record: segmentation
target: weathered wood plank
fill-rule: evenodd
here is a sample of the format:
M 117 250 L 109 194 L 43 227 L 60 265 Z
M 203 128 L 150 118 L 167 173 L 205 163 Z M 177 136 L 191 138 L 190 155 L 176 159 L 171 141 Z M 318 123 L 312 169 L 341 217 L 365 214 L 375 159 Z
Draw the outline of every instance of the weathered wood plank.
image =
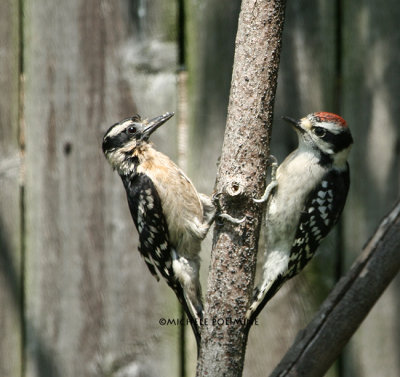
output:
M 400 14 L 400 4 L 393 0 L 385 2 L 385 6 L 370 0 L 364 0 L 360 2 L 343 2 L 343 104 L 343 114 L 351 126 L 355 141 L 351 155 L 352 179 L 346 215 L 345 238 L 346 249 L 350 251 L 346 256 L 345 263 L 347 267 L 357 257 L 354 253 L 362 247 L 383 216 L 392 206 L 398 197 L 400 184 L 400 155 L 399 150 L 400 130 L 398 120 L 400 116 L 398 97 L 400 90 L 399 64 L 400 58 L 400 32 L 398 25 Z M 398 317 L 400 294 L 400 277 L 397 277 L 377 303 L 348 346 L 345 359 L 343 376 L 361 376 L 366 377 L 380 375 L 395 376 L 400 374 L 399 354 L 400 338 L 400 323 Z
M 25 1 L 26 90 L 25 98 L 27 175 L 26 195 L 27 233 L 26 241 L 27 353 L 26 376 L 50 376 L 155 375 L 176 376 L 178 365 L 176 338 L 177 328 L 161 327 L 158 320 L 162 317 L 174 317 L 176 313 L 176 300 L 163 282 L 157 283 L 149 274 L 137 251 L 137 236 L 129 212 L 121 182 L 102 156 L 101 139 L 104 132 L 111 124 L 137 111 L 147 117 L 175 109 L 176 83 L 175 5 L 173 1 L 135 2 L 102 2 L 95 0 L 72 0 L 67 2 L 29 1 Z M 170 153 L 175 152 L 173 121 L 153 139 L 165 141 L 161 148 Z
M 194 173 L 193 178 L 200 191 L 210 193 L 214 184 L 217 170 L 217 161 L 221 152 L 223 138 L 225 127 L 232 71 L 236 32 L 241 1 L 237 0 L 207 1 L 200 2 L 192 0 L 185 0 L 186 10 L 186 64 L 189 74 L 188 86 L 189 90 L 188 98 L 190 127 L 189 138 L 190 151 L 189 160 L 189 170 Z
M 19 38 L 19 5 L 17 1 L 7 0 L 0 3 L 0 138 L 0 376 L 17 377 L 21 376 L 22 350 L 23 332 L 21 322 L 21 239 L 20 235 L 21 227 L 20 194 L 20 154 L 18 142 L 19 110 Z

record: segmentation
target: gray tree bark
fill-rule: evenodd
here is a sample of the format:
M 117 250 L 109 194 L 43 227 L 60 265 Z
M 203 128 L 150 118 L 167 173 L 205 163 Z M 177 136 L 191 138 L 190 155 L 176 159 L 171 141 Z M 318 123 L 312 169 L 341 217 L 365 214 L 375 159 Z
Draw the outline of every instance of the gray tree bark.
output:
M 227 123 L 222 154 L 216 184 L 217 201 L 221 211 L 237 218 L 245 217 L 245 221 L 237 225 L 226 221 L 216 224 L 212 249 L 204 322 L 201 329 L 202 338 L 196 376 L 242 376 L 247 337 L 244 317 L 252 295 L 255 271 L 257 248 L 261 219 L 261 207 L 253 202 L 251 198 L 260 196 L 265 186 L 265 178 L 276 88 L 285 8 L 285 0 L 261 1 L 243 0 L 239 20 Z

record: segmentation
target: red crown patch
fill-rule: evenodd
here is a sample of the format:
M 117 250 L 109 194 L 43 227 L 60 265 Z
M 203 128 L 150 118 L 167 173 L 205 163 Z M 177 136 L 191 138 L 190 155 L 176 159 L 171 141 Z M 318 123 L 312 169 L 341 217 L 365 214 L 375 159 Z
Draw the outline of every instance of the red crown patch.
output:
M 340 124 L 343 127 L 347 127 L 347 122 L 340 116 L 333 113 L 327 112 L 317 112 L 313 114 L 319 121 L 326 122 L 332 122 Z

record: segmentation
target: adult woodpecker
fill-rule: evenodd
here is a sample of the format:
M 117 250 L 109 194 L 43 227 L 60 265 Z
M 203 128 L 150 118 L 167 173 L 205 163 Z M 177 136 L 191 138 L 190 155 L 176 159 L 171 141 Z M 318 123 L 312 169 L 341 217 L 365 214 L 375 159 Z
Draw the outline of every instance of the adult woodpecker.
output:
M 266 228 L 266 246 L 262 280 L 255 290 L 253 300 L 246 315 L 250 326 L 262 309 L 286 281 L 299 273 L 313 256 L 321 241 L 335 225 L 344 207 L 349 187 L 349 166 L 347 160 L 353 141 L 350 131 L 345 120 L 338 115 L 326 112 L 317 112 L 308 115 L 298 121 L 287 117 L 283 118 L 292 124 L 298 136 L 299 146 L 283 162 L 277 169 L 273 165 L 271 182 L 267 187 L 263 197 L 255 202 L 266 202 L 265 216 Z
M 102 146 L 106 158 L 120 176 L 126 191 L 130 212 L 139 234 L 139 250 L 153 276 L 159 281 L 159 273 L 174 291 L 187 314 L 198 342 L 200 337 L 198 329 L 198 322 L 202 317 L 203 310 L 201 288 L 199 278 L 201 242 L 205 237 L 214 218 L 214 207 L 209 197 L 198 193 L 190 180 L 178 166 L 165 155 L 155 149 L 149 140 L 151 134 L 175 114 L 167 113 L 149 120 L 142 120 L 137 114 L 111 126 L 104 136 Z

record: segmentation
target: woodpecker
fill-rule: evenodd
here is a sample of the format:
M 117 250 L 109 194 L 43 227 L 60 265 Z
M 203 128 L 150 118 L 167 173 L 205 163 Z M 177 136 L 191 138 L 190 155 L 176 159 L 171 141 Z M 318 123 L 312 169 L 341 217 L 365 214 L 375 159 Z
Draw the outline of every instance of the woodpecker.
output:
M 198 320 L 202 318 L 202 296 L 199 278 L 201 242 L 205 237 L 214 218 L 214 207 L 209 197 L 198 193 L 190 180 L 177 165 L 165 155 L 157 151 L 149 141 L 151 134 L 175 114 L 167 113 L 149 120 L 142 120 L 138 114 L 111 126 L 105 134 L 103 139 L 102 148 L 106 158 L 120 176 L 126 191 L 130 212 L 139 235 L 139 251 L 152 275 L 159 281 L 159 273 L 174 291 L 183 306 L 192 326 L 197 342 L 199 342 Z
M 297 121 L 288 117 L 283 118 L 292 124 L 298 136 L 299 147 L 291 153 L 276 170 L 277 164 L 272 164 L 271 180 L 262 198 L 254 201 L 260 203 L 265 202 L 266 247 L 262 281 L 255 290 L 252 304 L 247 312 L 246 317 L 250 326 L 266 304 L 287 280 L 299 273 L 313 256 L 321 241 L 337 222 L 345 204 L 350 182 L 347 158 L 353 141 L 350 131 L 345 120 L 338 115 L 326 112 L 315 112 Z

